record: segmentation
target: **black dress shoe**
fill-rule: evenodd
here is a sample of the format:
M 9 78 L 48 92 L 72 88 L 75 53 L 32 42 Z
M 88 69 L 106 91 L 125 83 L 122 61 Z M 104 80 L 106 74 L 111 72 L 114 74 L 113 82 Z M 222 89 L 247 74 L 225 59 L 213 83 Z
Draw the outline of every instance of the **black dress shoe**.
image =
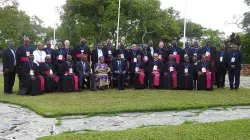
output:
M 240 88 L 235 88 L 235 90 L 238 90 Z
M 228 89 L 231 90 L 235 90 L 232 88 Z
M 12 94 L 9 92 L 3 92 L 6 94 Z

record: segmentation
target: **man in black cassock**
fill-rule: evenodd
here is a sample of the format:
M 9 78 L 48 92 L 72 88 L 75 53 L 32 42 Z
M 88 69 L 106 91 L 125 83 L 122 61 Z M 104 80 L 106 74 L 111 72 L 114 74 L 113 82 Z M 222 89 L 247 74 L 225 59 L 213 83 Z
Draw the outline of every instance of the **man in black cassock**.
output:
M 46 62 L 42 63 L 39 65 L 40 73 L 44 78 L 45 80 L 45 90 L 43 91 L 47 92 L 51 92 L 56 91 L 59 89 L 59 82 L 60 80 L 58 76 L 55 75 L 57 75 L 54 65 L 50 63 L 51 60 L 49 56 L 46 56 L 45 61 Z
M 118 85 L 118 90 L 124 90 L 125 82 L 125 78 L 127 70 L 125 61 L 122 59 L 121 58 L 121 54 L 119 54 L 118 53 L 117 58 L 112 64 L 112 72 L 114 73 L 114 77 L 116 77 Z
M 155 52 L 154 46 L 153 45 L 153 41 L 151 39 L 148 43 L 148 50 L 150 53 L 152 57 Z
M 46 56 L 50 58 L 51 60 L 48 62 L 50 63 L 54 63 L 54 61 L 51 61 L 56 59 L 52 59 L 56 57 L 54 56 L 55 54 L 55 50 L 51 48 L 51 41 L 47 41 L 46 48 L 42 49 L 46 52 Z
M 24 63 L 22 69 L 22 78 L 24 82 L 24 87 L 20 87 L 19 92 L 19 94 L 25 95 L 23 94 L 32 95 L 39 95 L 43 94 L 44 88 L 44 79 L 39 73 L 39 68 L 37 64 L 33 62 L 34 58 L 33 54 L 30 54 L 29 57 L 29 61 Z
M 92 50 L 91 57 L 92 66 L 92 70 L 94 70 L 95 64 L 98 63 L 99 59 L 99 57 L 104 56 L 104 50 L 102 44 L 98 43 L 100 44 L 98 44 L 96 49 Z
M 65 40 L 64 45 L 65 45 L 63 49 L 63 50 L 65 54 L 65 58 L 67 58 L 68 54 L 69 55 L 73 56 L 74 55 L 73 52 L 73 48 L 70 47 L 70 41 L 69 40 Z M 72 59 L 74 62 L 75 63 L 76 63 L 76 59 L 75 61 L 72 57 Z
M 207 59 L 207 61 L 209 61 L 214 69 L 215 65 L 216 66 L 215 62 L 217 53 L 216 48 L 211 45 L 211 41 L 209 40 L 207 40 L 206 45 L 207 46 L 205 46 L 201 49 L 201 53 L 206 55 Z M 213 70 L 212 76 L 212 80 L 213 84 L 216 84 L 216 80 L 215 73 Z
M 67 61 L 61 64 L 60 67 L 59 71 L 61 87 L 62 92 L 69 92 L 78 91 L 78 78 L 75 74 L 74 71 L 75 65 L 72 60 L 72 58 L 69 54 L 67 57 Z
M 220 44 L 220 51 L 218 51 L 216 57 L 217 57 L 216 60 L 216 65 L 215 69 L 216 75 L 216 80 L 217 88 L 224 88 L 225 86 L 225 77 L 227 70 L 227 62 L 228 52 L 229 51 L 225 50 L 225 44 L 221 43 L 223 44 Z
M 53 56 L 52 59 L 53 59 L 52 62 L 54 63 L 55 67 L 57 73 L 59 73 L 59 71 L 61 64 L 63 64 L 66 60 L 66 56 L 67 56 L 64 50 L 63 49 L 62 43 L 60 41 L 58 44 L 58 49 L 54 51 L 54 55 L 51 56 Z
M 159 47 L 160 48 L 156 49 L 155 54 L 156 52 L 159 56 L 159 60 L 163 61 L 163 63 L 166 63 L 168 61 L 168 57 L 169 53 L 168 55 L 168 50 L 164 49 L 164 42 L 160 41 L 162 42 L 159 42 Z
M 86 40 L 85 38 L 81 38 L 80 43 L 81 41 L 81 44 L 75 47 L 73 51 L 74 55 L 74 57 L 73 55 L 74 59 L 76 62 L 81 61 L 82 56 L 84 55 L 87 59 L 88 62 L 90 62 L 91 55 L 91 51 L 90 49 L 86 44 Z
M 187 55 L 190 59 L 191 57 L 191 51 L 190 44 L 191 43 L 187 42 L 185 43 L 185 47 L 182 51 L 181 59 L 181 63 L 184 62 L 186 61 L 184 60 Z
M 194 87 L 193 85 L 194 89 L 197 89 L 197 85 L 198 73 L 196 70 L 197 70 L 197 66 L 199 61 L 198 60 L 196 55 L 195 54 L 192 58 L 191 64 L 193 65 L 194 69 L 192 76 L 193 74 L 193 83 Z
M 140 50 L 137 50 L 137 45 L 136 44 L 132 44 L 132 47 L 130 51 L 129 52 L 128 57 L 129 65 L 130 65 L 135 62 L 137 62 L 137 58 L 136 58 L 139 53 L 142 57 L 141 52 Z M 133 83 L 134 75 L 134 73 L 130 73 L 130 83 Z M 132 87 L 134 86 L 132 85 L 131 85 Z
M 181 56 L 182 52 L 181 48 L 177 46 L 177 42 L 175 38 L 172 42 L 172 47 L 169 48 L 169 55 L 173 55 L 173 57 L 174 57 L 177 64 L 181 64 L 180 63 L 182 59 Z
M 145 71 L 146 71 L 146 67 L 145 63 L 141 60 L 141 56 L 139 53 L 137 56 L 137 62 L 131 63 L 129 70 L 131 73 L 135 73 L 134 80 L 133 78 L 134 83 L 132 84 L 134 84 L 134 88 L 137 89 L 142 89 L 147 88 L 148 82 L 146 78 Z
M 179 71 L 178 84 L 178 88 L 184 90 L 193 90 L 193 76 L 194 78 L 193 74 L 194 74 L 196 70 L 193 64 L 189 62 L 190 58 L 187 56 L 185 56 L 184 59 L 185 62 L 184 62 L 180 64 L 178 69 Z
M 117 54 L 121 54 L 121 58 L 125 60 L 125 62 L 127 62 L 129 53 L 128 50 L 125 49 L 124 43 L 120 43 L 120 45 L 119 49 L 116 50 L 114 55 L 117 56 Z
M 90 65 L 85 56 L 84 57 L 83 55 L 82 60 L 83 61 L 77 62 L 76 67 L 76 72 L 79 79 L 79 91 L 82 91 L 84 89 L 84 85 L 86 85 L 89 89 L 94 91 L 96 90 L 95 75 L 91 72 L 91 68 Z
M 9 48 L 3 51 L 3 55 L 2 60 L 3 64 L 4 80 L 4 92 L 5 94 L 9 94 L 13 93 L 13 88 L 15 80 L 16 70 L 16 56 L 14 48 L 14 43 L 10 42 L 9 47 Z
M 149 77 L 148 75 L 149 85 L 149 89 L 155 89 L 153 88 L 160 89 L 160 83 L 164 81 L 160 81 L 161 78 L 160 78 L 163 73 L 162 69 L 163 63 L 163 62 L 159 60 L 159 57 L 157 53 L 155 53 L 154 56 L 154 60 L 149 62 L 148 66 L 147 70 L 148 68 Z
M 178 79 L 177 75 L 178 69 L 178 64 L 174 61 L 174 57 L 173 55 L 169 55 L 169 62 L 165 63 L 163 67 L 162 68 L 164 72 L 164 76 L 162 76 L 162 80 L 160 80 L 164 82 L 161 82 L 161 87 L 164 89 L 171 89 L 169 90 L 177 89 L 178 87 Z
M 115 49 L 112 47 L 111 40 L 108 39 L 106 42 L 106 46 L 103 48 L 105 60 L 105 63 L 110 67 L 111 67 L 111 63 L 113 59 L 115 53 Z
M 212 77 L 213 68 L 211 62 L 209 61 L 207 61 L 207 55 L 202 55 L 202 57 L 201 62 L 198 63 L 197 68 L 198 75 L 197 86 L 197 90 L 213 90 Z
M 16 62 L 17 72 L 19 80 L 19 86 L 22 86 L 23 85 L 22 76 L 22 68 L 24 63 L 29 61 L 29 58 L 28 58 L 30 54 L 33 54 L 33 50 L 34 52 L 33 48 L 30 47 L 30 40 L 27 38 L 25 38 L 24 41 L 24 45 L 23 45 L 18 48 L 17 47 L 16 54 Z
M 194 56 L 198 59 L 196 60 L 201 60 L 202 53 L 201 52 L 201 48 L 200 50 L 198 41 L 196 41 L 194 42 L 194 46 L 190 51 L 190 57 L 193 58 Z
M 146 63 L 149 61 L 152 61 L 153 59 L 153 58 L 149 50 L 148 51 L 148 46 L 146 45 L 144 45 L 141 53 L 142 57 L 142 61 Z

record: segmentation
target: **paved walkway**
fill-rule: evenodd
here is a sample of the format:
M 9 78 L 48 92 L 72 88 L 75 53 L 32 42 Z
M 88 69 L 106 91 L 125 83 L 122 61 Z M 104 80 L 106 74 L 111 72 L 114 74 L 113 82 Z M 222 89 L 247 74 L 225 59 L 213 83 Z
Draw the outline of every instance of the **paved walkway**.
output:
M 116 116 L 97 116 L 89 118 L 85 116 L 70 116 L 62 118 L 60 126 L 56 126 L 57 120 L 54 118 L 44 118 L 34 113 L 28 109 L 19 107 L 19 106 L 7 104 L 0 104 L 0 140 L 34 140 L 39 137 L 53 135 L 62 133 L 68 131 L 79 131 L 84 132 L 84 130 L 96 130 L 100 131 L 115 130 L 125 130 L 131 128 L 136 128 L 141 126 L 160 125 L 178 125 L 187 122 L 198 122 L 196 123 L 215 122 L 229 120 L 246 119 L 250 119 L 250 106 L 242 106 L 232 107 L 225 109 L 219 107 L 210 109 L 205 111 L 199 110 L 190 110 L 178 112 L 171 111 L 167 112 L 141 113 L 130 113 L 120 114 Z

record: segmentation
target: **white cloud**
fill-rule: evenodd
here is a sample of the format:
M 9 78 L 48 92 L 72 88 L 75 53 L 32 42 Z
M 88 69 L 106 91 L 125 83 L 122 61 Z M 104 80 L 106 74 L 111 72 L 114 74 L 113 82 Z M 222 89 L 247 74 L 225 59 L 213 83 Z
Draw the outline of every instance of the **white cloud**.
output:
M 229 25 L 225 26 L 225 22 L 231 21 L 234 15 L 242 15 L 245 11 L 249 10 L 247 6 L 243 3 L 243 0 L 188 0 L 187 11 L 187 18 L 192 20 L 192 21 L 200 24 L 207 28 L 218 29 L 225 32 L 228 36 L 231 32 L 235 32 L 242 31 L 234 25 Z M 36 15 L 44 21 L 46 26 L 54 26 L 54 22 L 58 23 L 60 22 L 58 12 L 55 17 L 55 7 L 65 4 L 65 0 L 19 0 L 20 4 L 20 9 L 26 11 L 30 15 Z M 175 7 L 173 8 L 181 12 L 181 16 L 184 17 L 184 5 L 185 0 L 161 0 L 162 4 L 161 8 Z

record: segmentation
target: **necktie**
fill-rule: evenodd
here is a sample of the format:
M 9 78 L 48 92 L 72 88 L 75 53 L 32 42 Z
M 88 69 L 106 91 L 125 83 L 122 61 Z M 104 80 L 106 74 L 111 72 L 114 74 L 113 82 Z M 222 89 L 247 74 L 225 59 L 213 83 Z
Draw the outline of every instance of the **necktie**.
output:
M 83 72 L 85 73 L 85 63 L 83 62 L 82 64 L 83 68 Z
M 120 73 L 121 71 L 121 64 L 119 60 L 118 62 L 118 67 Z
M 16 60 L 14 51 L 11 49 L 10 49 L 13 55 L 14 61 L 14 66 L 16 66 Z

